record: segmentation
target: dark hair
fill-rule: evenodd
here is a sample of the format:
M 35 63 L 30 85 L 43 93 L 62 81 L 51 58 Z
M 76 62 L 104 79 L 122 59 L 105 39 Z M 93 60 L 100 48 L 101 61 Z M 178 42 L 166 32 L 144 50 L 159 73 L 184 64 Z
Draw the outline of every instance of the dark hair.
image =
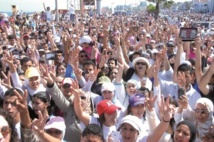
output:
M 20 95 L 24 95 L 24 92 L 20 89 L 16 88 L 13 88 L 9 89 L 6 91 L 4 96 L 16 96 L 14 93 L 15 89 Z
M 33 62 L 30 58 L 26 57 L 22 58 L 20 62 L 21 64 L 22 67 L 24 63 L 31 61 L 33 64 Z
M 116 67 L 117 65 L 117 59 L 113 57 L 112 57 L 108 59 L 108 64 L 109 62 L 109 61 L 114 60 Z
M 3 116 L 8 123 L 9 126 L 11 130 L 11 137 L 10 142 L 17 142 L 18 140 L 18 135 L 16 130 L 15 125 L 12 118 L 7 112 L 2 109 L 0 109 L 0 116 Z
M 51 102 L 49 94 L 47 94 L 47 92 L 42 91 L 40 92 L 39 92 L 35 94 L 34 94 L 32 98 L 37 98 L 41 100 L 42 102 L 47 103 L 48 103 L 48 105 L 47 110 L 49 115 L 53 114 L 54 109 L 53 111 L 54 108 L 50 105 L 51 103 Z
M 14 39 L 16 38 L 12 35 L 8 35 L 7 39 L 8 37 L 8 40 Z
M 83 64 L 83 68 L 87 65 L 93 65 L 91 66 L 95 67 L 95 63 L 93 61 L 89 60 L 87 62 L 86 60 Z
M 95 124 L 90 124 L 86 126 L 82 133 L 82 137 L 84 137 L 88 135 L 95 135 L 99 137 L 102 141 L 103 142 L 104 142 L 103 130 L 102 129 L 99 125 Z
M 189 65 L 185 64 L 181 64 L 181 66 L 180 64 L 177 70 L 177 73 L 180 72 L 190 71 L 191 73 L 192 67 Z
M 100 115 L 99 116 L 98 120 L 100 124 L 100 125 L 104 124 L 104 123 L 106 120 L 104 114 L 104 113 Z
M 129 104 L 126 111 L 126 115 L 132 115 L 131 112 L 131 107 L 133 107 Z M 143 118 L 145 121 L 146 119 L 146 113 L 144 111 Z
M 129 56 L 129 59 L 131 63 L 133 60 L 133 56 L 136 55 L 140 55 L 138 56 L 142 57 L 142 53 L 141 53 L 137 51 L 134 52 L 134 53 Z

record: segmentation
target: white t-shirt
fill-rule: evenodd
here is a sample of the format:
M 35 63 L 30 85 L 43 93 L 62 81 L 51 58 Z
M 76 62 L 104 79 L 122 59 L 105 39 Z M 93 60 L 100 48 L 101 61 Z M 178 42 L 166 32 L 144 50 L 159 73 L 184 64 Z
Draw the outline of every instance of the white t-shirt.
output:
M 92 117 L 91 115 L 89 124 L 96 124 L 102 127 L 103 131 L 103 135 L 106 142 L 108 138 L 108 137 L 112 132 L 113 131 L 117 131 L 115 124 L 114 126 L 112 126 L 108 127 L 104 125 L 101 126 L 99 120 L 98 122 L 98 118 L 93 116 Z
M 46 15 L 47 19 L 52 19 L 51 11 L 46 11 Z
M 73 6 L 70 6 L 69 9 L 69 13 L 71 14 L 75 14 L 75 10 Z
M 20 122 L 16 124 L 15 123 L 16 132 L 17 130 L 18 139 L 21 139 L 21 127 Z

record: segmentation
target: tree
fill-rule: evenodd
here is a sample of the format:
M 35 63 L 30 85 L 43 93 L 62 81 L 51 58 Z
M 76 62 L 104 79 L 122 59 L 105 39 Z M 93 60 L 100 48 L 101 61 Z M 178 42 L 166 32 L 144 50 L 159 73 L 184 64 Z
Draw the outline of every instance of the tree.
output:
M 167 9 L 169 9 L 176 3 L 174 1 L 170 0 L 171 1 L 167 1 L 163 3 L 163 7 Z
M 156 9 L 156 7 L 154 5 L 150 4 L 147 6 L 147 11 L 150 13 L 155 13 Z
M 156 3 L 155 15 L 155 19 L 157 19 L 159 14 L 160 8 L 160 4 L 164 4 L 163 5 L 166 3 L 169 3 L 165 5 L 168 5 L 173 2 L 174 3 L 174 1 L 173 0 L 146 0 L 150 2 Z M 171 2 L 169 1 L 173 1 Z

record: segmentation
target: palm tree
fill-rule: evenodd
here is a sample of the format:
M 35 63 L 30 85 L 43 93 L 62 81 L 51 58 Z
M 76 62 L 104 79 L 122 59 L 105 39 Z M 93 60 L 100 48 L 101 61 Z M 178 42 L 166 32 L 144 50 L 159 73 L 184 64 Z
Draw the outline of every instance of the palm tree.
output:
M 171 6 L 172 2 L 174 5 L 174 1 L 172 0 L 146 0 L 150 2 L 156 3 L 156 8 L 155 15 L 155 19 L 157 19 L 159 14 L 160 9 L 160 5 L 162 2 L 164 6 L 166 4 L 168 7 L 170 3 Z

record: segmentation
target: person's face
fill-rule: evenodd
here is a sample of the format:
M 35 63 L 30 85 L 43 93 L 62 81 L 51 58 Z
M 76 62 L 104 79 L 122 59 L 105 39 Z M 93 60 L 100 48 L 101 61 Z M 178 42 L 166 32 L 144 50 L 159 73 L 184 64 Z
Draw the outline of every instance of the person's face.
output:
M 175 56 L 174 56 L 170 58 L 169 61 L 170 64 L 174 64 L 175 62 Z
M 9 42 L 9 44 L 13 46 L 14 44 L 15 46 L 15 39 L 10 39 Z
M 29 38 L 27 37 L 26 36 L 23 40 L 25 45 L 28 45 L 29 43 Z
M 67 83 L 65 84 L 61 87 L 61 90 L 64 96 L 68 99 L 72 94 L 71 93 L 71 88 L 70 90 L 71 85 Z
M 173 52 L 174 48 L 174 46 L 170 45 L 168 45 L 167 48 L 168 48 L 168 52 Z
M 189 127 L 183 124 L 182 124 L 180 125 L 176 128 L 176 129 L 174 133 L 174 142 L 189 142 L 191 135 L 190 136 L 190 131 Z
M 84 68 L 84 72 L 92 73 L 94 70 L 94 69 L 93 65 L 85 65 Z
M 34 97 L 32 99 L 32 106 L 34 111 L 38 116 L 38 111 L 40 111 L 42 113 L 47 109 L 48 105 L 48 103 L 43 102 L 40 98 Z
M 25 85 L 25 79 L 24 75 L 19 75 L 19 78 L 23 85 L 24 83 Z
M 18 112 L 17 108 L 15 104 L 15 101 L 18 99 L 17 96 L 5 96 L 4 98 L 3 105 L 3 109 L 7 112 L 8 112 L 11 117 L 14 118 L 19 114 L 19 110 Z
M 115 61 L 113 60 L 109 60 L 108 62 L 108 66 L 109 68 L 113 68 L 116 67 Z
M 1 129 L 0 134 L 0 142 L 10 142 L 11 137 L 10 128 L 8 123 L 4 117 L 0 115 L 0 123 L 1 121 L 0 126 L 0 131 Z
M 118 73 L 118 69 L 113 69 L 110 74 L 110 78 L 112 81 L 115 77 L 116 79 L 116 77 Z
M 29 61 L 24 63 L 23 62 L 22 69 L 24 72 L 29 68 L 32 67 L 32 61 Z
M 123 142 L 136 142 L 137 138 L 139 134 L 138 132 L 134 127 L 127 123 L 124 123 L 122 126 L 120 133 L 121 133 L 122 138 Z
M 87 61 L 87 54 L 85 53 L 79 53 L 79 62 L 81 63 L 85 63 L 83 62 Z
M 101 137 L 94 135 L 90 134 L 88 135 L 87 135 L 81 138 L 81 142 L 103 142 L 103 139 L 102 141 Z
M 33 77 L 29 78 L 29 87 L 34 90 L 37 90 L 39 87 L 40 81 L 38 76 Z
M 88 44 L 87 43 L 83 43 L 81 44 L 82 48 L 87 48 L 88 46 Z
M 195 114 L 197 121 L 200 121 L 198 122 L 203 123 L 207 121 L 209 117 L 209 115 L 210 115 L 208 110 L 206 106 L 202 104 L 198 103 L 196 106 L 195 110 Z
M 59 76 L 55 78 L 55 82 L 60 89 L 62 86 L 62 84 L 63 78 Z
M 126 90 L 129 96 L 131 96 L 135 94 L 136 94 L 137 90 L 137 89 L 136 85 L 132 83 L 128 83 L 126 86 Z
M 112 91 L 106 90 L 105 89 L 102 93 L 103 98 L 106 100 L 112 100 L 114 95 L 114 92 Z
M 135 69 L 137 73 L 145 73 L 147 69 L 147 64 L 143 61 L 138 61 L 135 65 Z
M 57 53 L 56 56 L 56 61 L 61 62 L 63 57 L 61 53 Z
M 5 32 L 4 33 L 3 31 L 2 36 L 5 41 L 7 38 L 7 36 Z
M 57 129 L 52 128 L 50 129 L 45 130 L 47 134 L 48 134 L 60 140 L 64 139 L 63 138 L 63 134 L 62 131 L 61 131 Z
M 63 75 L 65 74 L 66 68 L 62 65 L 60 66 L 59 66 L 57 70 L 58 74 Z
M 185 86 L 187 86 L 191 83 L 192 77 L 190 73 L 190 71 L 186 71 L 184 72 L 180 72 L 185 74 L 186 82 Z
M 131 107 L 131 111 L 132 115 L 133 115 L 141 119 L 142 118 L 145 111 L 145 109 L 144 104 L 139 104 L 135 106 L 133 106 Z
M 111 126 L 115 125 L 117 116 L 117 111 L 116 111 L 112 114 L 110 114 L 104 113 L 105 120 L 105 124 L 109 125 L 107 126 Z

